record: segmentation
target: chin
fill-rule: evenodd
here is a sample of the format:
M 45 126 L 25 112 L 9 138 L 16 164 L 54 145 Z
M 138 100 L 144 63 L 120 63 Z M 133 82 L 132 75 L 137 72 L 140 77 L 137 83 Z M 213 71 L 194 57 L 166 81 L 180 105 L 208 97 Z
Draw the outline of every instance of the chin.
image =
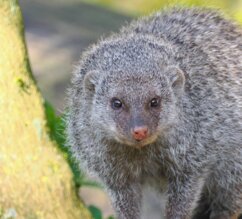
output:
M 122 136 L 120 136 L 117 138 L 116 139 L 119 143 L 124 144 L 131 147 L 139 149 L 144 148 L 144 147 L 149 145 L 155 142 L 158 136 L 157 135 L 153 135 L 146 138 L 147 139 L 137 141 L 137 140 L 132 139 L 128 139 Z

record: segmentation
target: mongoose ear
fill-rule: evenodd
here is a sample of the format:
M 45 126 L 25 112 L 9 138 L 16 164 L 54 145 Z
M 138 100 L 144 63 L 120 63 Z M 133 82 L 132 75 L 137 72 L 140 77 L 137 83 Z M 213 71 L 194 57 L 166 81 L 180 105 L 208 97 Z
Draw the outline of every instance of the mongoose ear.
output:
M 94 93 L 95 89 L 95 87 L 97 84 L 98 80 L 97 76 L 97 72 L 95 71 L 91 71 L 87 73 L 84 77 L 84 91 L 88 93 Z
M 171 86 L 173 90 L 176 95 L 180 95 L 182 92 L 184 88 L 185 81 L 185 77 L 183 71 L 178 68 L 178 67 L 173 66 L 168 69 L 168 73 L 170 80 Z

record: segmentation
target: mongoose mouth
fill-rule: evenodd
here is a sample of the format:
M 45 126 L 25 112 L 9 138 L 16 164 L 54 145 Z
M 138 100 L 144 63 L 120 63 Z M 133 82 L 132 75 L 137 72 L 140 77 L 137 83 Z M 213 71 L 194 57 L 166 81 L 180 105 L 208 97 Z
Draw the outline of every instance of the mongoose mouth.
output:
M 117 141 L 128 146 L 134 147 L 140 149 L 153 143 L 154 143 L 157 138 L 157 135 L 153 135 L 149 136 L 144 139 L 128 139 L 123 136 L 121 136 L 119 135 L 116 139 Z

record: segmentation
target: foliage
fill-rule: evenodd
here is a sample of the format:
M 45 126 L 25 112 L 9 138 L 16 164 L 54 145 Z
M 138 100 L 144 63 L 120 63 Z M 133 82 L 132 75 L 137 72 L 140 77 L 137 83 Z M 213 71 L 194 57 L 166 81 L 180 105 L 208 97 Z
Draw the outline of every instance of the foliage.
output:
M 63 153 L 64 156 L 68 162 L 70 166 L 73 173 L 74 177 L 75 186 L 78 188 L 82 186 L 88 186 L 101 188 L 101 187 L 97 182 L 93 181 L 87 179 L 84 174 L 79 168 L 77 164 L 71 155 L 66 144 L 66 140 L 65 125 L 66 127 L 65 120 L 65 114 L 61 115 L 62 116 L 57 116 L 53 107 L 47 102 L 44 103 L 44 104 L 46 116 L 47 118 L 47 125 L 49 128 L 49 132 L 51 139 L 56 141 L 58 145 L 58 146 Z
M 96 219 L 102 219 L 103 217 L 102 216 L 102 212 L 100 211 L 101 210 L 96 207 L 92 205 L 91 204 L 88 208 L 91 213 L 93 218 Z
M 88 208 L 92 215 L 93 219 L 104 219 L 102 213 L 100 209 L 92 205 L 91 204 Z M 114 219 L 114 217 L 112 216 L 110 216 L 106 219 Z

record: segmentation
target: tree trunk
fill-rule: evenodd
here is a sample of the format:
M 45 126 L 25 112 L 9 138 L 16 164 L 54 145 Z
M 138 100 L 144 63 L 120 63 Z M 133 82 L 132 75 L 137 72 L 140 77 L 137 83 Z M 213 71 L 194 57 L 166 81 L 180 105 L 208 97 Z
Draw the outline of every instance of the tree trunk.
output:
M 91 217 L 88 211 L 78 199 L 75 192 L 72 180 L 72 174 L 66 161 L 58 150 L 55 142 L 50 139 L 43 105 L 43 99 L 38 90 L 33 79 L 31 72 L 25 45 L 22 18 L 19 6 L 17 0 L 0 0 L 0 218 L 49 219 L 89 219 Z

